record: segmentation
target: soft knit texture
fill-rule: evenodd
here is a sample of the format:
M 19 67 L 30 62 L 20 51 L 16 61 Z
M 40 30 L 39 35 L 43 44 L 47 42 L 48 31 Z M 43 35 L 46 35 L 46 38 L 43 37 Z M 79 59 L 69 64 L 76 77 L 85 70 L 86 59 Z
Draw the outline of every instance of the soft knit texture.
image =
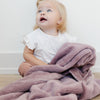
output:
M 100 94 L 100 80 L 95 80 L 93 75 L 90 70 L 90 66 L 91 68 L 95 63 L 96 55 L 95 57 L 95 52 L 94 48 L 88 45 L 76 43 L 65 43 L 58 51 L 56 55 L 52 60 L 50 64 L 51 65 L 39 66 L 33 66 L 23 78 L 15 82 L 10 84 L 4 88 L 0 90 L 0 100 L 88 100 Z

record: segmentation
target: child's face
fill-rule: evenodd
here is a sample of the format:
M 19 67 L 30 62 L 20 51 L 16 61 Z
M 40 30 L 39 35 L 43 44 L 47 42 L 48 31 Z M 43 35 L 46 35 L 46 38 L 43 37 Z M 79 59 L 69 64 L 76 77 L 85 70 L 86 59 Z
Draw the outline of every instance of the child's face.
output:
M 53 4 L 55 3 L 49 0 L 43 0 L 45 1 L 41 1 L 39 4 L 36 18 L 36 22 L 38 26 L 42 29 L 48 28 L 52 29 L 53 28 L 57 28 L 57 26 L 60 22 L 61 19 L 60 16 L 58 9 L 56 8 L 56 4 Z

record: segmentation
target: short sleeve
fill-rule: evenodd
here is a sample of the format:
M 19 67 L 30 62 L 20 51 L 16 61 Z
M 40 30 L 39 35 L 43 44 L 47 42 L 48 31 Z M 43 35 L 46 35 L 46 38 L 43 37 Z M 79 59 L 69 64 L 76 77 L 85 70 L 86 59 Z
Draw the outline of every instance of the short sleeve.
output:
M 33 39 L 32 41 L 32 37 L 30 35 L 26 35 L 23 40 L 24 45 L 28 47 L 28 48 L 32 50 L 36 48 L 36 44 L 35 43 Z

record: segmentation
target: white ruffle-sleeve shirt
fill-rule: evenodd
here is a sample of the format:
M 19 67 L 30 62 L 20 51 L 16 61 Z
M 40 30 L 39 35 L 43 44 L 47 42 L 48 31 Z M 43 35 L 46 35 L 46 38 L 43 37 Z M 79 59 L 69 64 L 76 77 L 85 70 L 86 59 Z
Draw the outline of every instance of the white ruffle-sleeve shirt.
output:
M 34 50 L 34 54 L 33 55 L 39 59 L 47 63 L 51 63 L 50 62 L 53 58 L 57 52 L 60 47 L 66 42 L 75 42 L 76 40 L 76 38 L 69 35 L 70 34 L 65 33 L 61 34 L 59 31 L 59 34 L 56 36 L 49 35 L 45 33 L 40 29 L 39 28 L 34 31 L 30 33 L 24 37 L 24 43 L 29 49 Z

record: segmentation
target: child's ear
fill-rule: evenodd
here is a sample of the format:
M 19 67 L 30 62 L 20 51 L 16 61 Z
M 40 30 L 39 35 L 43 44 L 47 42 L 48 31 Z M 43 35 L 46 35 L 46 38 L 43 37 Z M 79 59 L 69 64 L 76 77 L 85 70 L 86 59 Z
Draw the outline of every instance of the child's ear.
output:
M 62 17 L 60 17 L 57 23 L 58 26 L 62 21 Z

